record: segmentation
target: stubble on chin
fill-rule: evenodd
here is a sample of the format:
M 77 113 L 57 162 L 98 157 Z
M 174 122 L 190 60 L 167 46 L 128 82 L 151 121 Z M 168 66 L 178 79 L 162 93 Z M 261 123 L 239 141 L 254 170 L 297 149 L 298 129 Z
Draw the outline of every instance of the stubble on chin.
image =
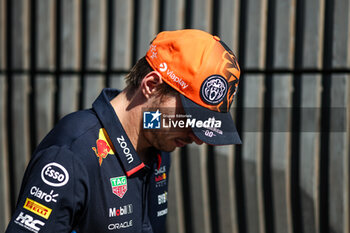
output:
M 151 145 L 157 149 L 166 152 L 171 152 L 175 150 L 176 148 L 177 147 L 170 142 L 172 141 L 167 140 L 166 135 L 165 135 L 161 133 L 156 131 L 157 132 L 152 132 L 151 135 L 152 139 L 151 137 L 152 142 Z

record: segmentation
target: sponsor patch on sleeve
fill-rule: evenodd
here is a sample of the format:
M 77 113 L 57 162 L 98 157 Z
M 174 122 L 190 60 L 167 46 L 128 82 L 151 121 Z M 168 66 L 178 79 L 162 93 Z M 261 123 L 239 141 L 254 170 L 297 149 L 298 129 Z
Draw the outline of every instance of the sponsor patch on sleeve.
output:
M 39 220 L 35 219 L 31 216 L 29 214 L 25 214 L 22 212 L 20 212 L 20 213 L 14 221 L 15 223 L 16 224 L 26 229 L 35 233 L 37 233 L 41 230 L 40 226 L 41 227 L 45 225 L 45 223 Z
M 27 198 L 25 203 L 23 207 L 24 208 L 35 214 L 40 216 L 46 219 L 48 219 L 52 211 L 53 210 L 49 208 L 44 205 L 41 204 L 29 198 Z
M 50 186 L 57 187 L 61 187 L 67 184 L 69 180 L 69 175 L 66 169 L 61 165 L 55 162 L 53 162 L 44 166 L 41 173 L 41 177 L 44 183 L 45 183 Z

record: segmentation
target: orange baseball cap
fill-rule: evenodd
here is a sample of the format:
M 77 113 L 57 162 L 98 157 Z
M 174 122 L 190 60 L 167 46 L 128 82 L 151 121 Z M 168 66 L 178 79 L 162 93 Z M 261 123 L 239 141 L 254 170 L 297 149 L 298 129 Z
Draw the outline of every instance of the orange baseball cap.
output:
M 203 31 L 194 29 L 184 29 L 186 30 L 168 31 L 160 32 L 151 43 L 150 47 L 146 55 L 146 59 L 152 68 L 160 73 L 164 81 L 181 94 L 181 100 L 186 113 L 194 119 L 204 122 L 209 122 L 204 128 L 202 124 L 192 127 L 196 136 L 203 141 L 212 145 L 241 144 L 241 141 L 229 111 L 231 105 L 234 97 L 237 92 L 240 74 L 240 68 L 234 54 L 220 38 Z

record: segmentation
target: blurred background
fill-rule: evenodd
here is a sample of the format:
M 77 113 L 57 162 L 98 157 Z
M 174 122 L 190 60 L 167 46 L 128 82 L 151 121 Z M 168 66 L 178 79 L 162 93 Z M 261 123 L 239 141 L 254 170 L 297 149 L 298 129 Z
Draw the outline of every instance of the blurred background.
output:
M 104 87 L 124 88 L 123 78 L 135 62 L 146 53 L 149 43 L 159 31 L 187 28 L 201 29 L 219 36 L 236 54 L 242 70 L 239 92 L 231 111 L 243 141 L 242 145 L 217 147 L 192 145 L 173 153 L 168 200 L 168 233 L 219 233 L 223 232 L 246 233 L 350 233 L 349 177 L 350 87 L 350 0 L 0 0 L 0 231 L 5 229 L 15 205 L 24 170 L 35 147 L 62 116 L 79 109 L 90 108 L 93 101 Z

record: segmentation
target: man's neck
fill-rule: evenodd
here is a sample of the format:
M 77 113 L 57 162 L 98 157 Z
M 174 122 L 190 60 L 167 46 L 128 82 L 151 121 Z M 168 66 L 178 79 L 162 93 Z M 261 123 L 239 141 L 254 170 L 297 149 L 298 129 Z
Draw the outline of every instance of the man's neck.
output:
M 125 131 L 133 146 L 143 162 L 147 162 L 147 158 L 146 154 L 150 147 L 150 146 L 147 142 L 143 137 L 141 130 L 142 107 L 142 103 L 138 97 L 136 96 L 130 99 L 127 98 L 125 91 L 123 91 L 111 101 L 111 105 L 112 105 Z

